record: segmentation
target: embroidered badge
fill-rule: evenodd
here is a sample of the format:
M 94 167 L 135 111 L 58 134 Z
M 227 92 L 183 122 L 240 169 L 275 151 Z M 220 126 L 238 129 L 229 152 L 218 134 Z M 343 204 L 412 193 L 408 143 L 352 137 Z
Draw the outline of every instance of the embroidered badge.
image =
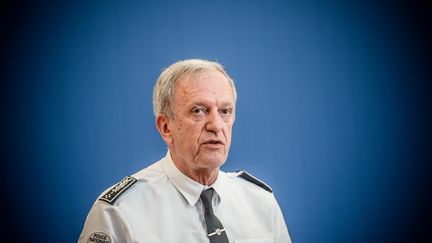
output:
M 112 242 L 110 236 L 108 234 L 101 232 L 96 232 L 92 234 L 91 234 L 88 240 L 87 239 L 87 243 L 95 242 L 100 243 L 110 243 Z
M 138 180 L 134 178 L 129 176 L 127 177 L 126 177 L 121 181 L 117 184 L 110 190 L 101 197 L 98 199 L 112 204 L 113 204 L 118 197 L 131 186 Z
M 262 188 L 270 192 L 273 192 L 271 187 L 267 185 L 267 184 L 253 176 L 245 171 L 237 171 L 241 173 L 238 176 L 261 187 Z

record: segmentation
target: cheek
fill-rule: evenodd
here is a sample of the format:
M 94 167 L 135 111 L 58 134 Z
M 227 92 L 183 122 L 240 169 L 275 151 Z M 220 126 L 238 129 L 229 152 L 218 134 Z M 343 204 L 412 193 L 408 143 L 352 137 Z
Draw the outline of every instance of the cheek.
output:
M 184 133 L 183 125 L 182 123 L 178 123 L 174 125 L 171 131 L 172 131 L 172 139 L 175 141 L 173 142 L 179 145 L 184 143 L 182 138 L 184 137 L 183 133 Z
M 234 124 L 230 123 L 226 125 L 225 132 L 227 137 L 231 137 L 232 127 L 232 125 Z
M 180 123 L 177 128 L 177 136 L 176 136 L 179 143 L 180 144 L 187 147 L 191 147 L 195 146 L 197 141 L 198 141 L 201 134 L 201 130 L 199 128 L 199 124 L 195 123 L 186 124 Z

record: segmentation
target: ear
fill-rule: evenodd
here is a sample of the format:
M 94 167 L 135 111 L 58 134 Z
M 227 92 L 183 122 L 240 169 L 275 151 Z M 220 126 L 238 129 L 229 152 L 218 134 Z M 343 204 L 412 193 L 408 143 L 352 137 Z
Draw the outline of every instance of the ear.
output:
M 172 144 L 172 135 L 168 125 L 170 121 L 168 116 L 162 114 L 158 114 L 156 117 L 155 124 L 156 122 L 156 127 L 164 141 L 166 142 L 168 146 Z

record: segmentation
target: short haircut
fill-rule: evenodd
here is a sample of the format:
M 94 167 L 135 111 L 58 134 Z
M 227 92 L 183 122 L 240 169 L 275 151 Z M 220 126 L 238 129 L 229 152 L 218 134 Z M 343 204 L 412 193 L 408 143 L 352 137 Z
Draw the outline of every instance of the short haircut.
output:
M 222 65 L 216 62 L 206 60 L 198 59 L 189 59 L 187 60 L 179 61 L 173 64 L 164 70 L 160 75 L 155 84 L 153 91 L 153 107 L 155 115 L 163 114 L 169 117 L 173 117 L 174 113 L 172 109 L 172 105 L 174 101 L 175 90 L 177 82 L 183 77 L 187 75 L 193 75 L 202 73 L 210 71 L 217 71 L 221 73 L 226 77 L 229 82 L 232 89 L 233 94 L 234 98 L 234 102 L 236 102 L 237 96 L 236 90 L 234 82 L 224 69 Z

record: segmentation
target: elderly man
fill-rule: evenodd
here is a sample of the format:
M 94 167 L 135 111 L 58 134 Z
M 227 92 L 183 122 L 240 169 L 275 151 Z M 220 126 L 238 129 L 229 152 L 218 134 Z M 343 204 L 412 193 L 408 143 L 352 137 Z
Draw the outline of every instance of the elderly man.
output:
M 226 173 L 219 170 L 227 158 L 231 141 L 232 127 L 235 120 L 236 91 L 233 81 L 219 63 L 202 60 L 186 60 L 175 63 L 162 72 L 155 85 L 153 95 L 153 102 L 157 129 L 169 148 L 166 156 L 152 165 L 123 180 L 103 193 L 93 205 L 87 218 L 78 242 L 180 242 L 184 243 L 203 242 L 217 243 L 240 242 L 244 243 L 291 242 L 283 216 L 270 187 L 246 172 Z

